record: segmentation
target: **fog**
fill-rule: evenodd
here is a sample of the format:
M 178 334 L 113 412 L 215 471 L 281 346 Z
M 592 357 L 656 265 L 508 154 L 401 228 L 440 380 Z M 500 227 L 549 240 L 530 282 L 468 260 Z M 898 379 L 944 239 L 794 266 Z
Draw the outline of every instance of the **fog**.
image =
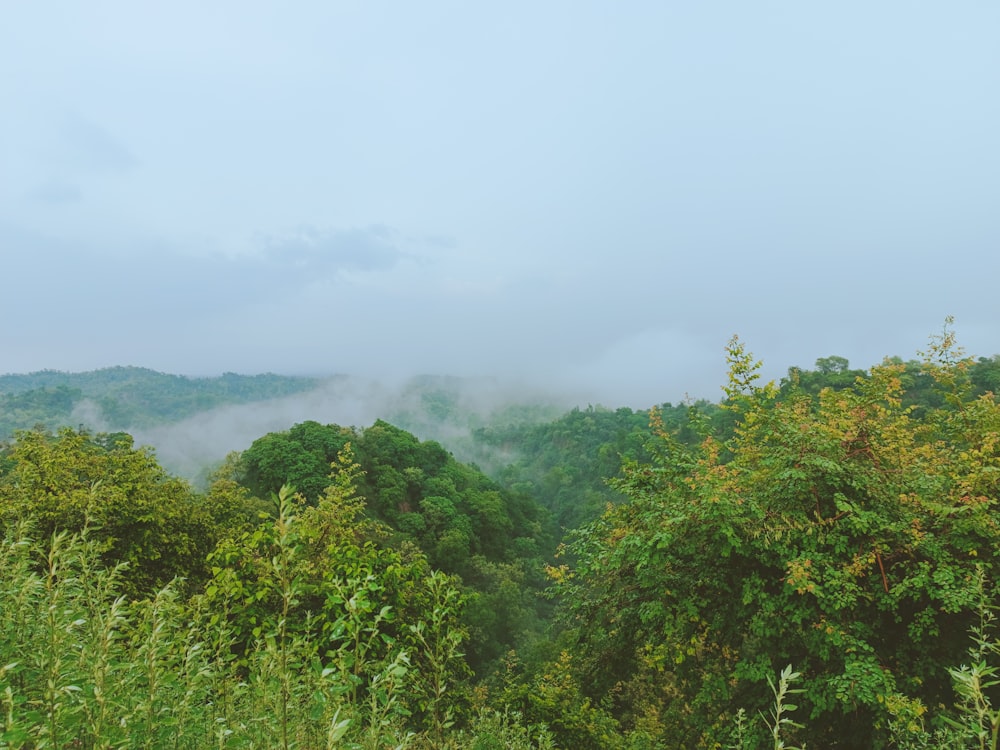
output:
M 235 2 L 150 4 L 105 0 L 83 4 L 10 3 L 0 15 L 0 251 L 5 291 L 0 297 L 0 371 L 83 370 L 126 364 L 190 375 L 262 372 L 400 380 L 420 373 L 499 378 L 596 402 L 640 408 L 659 401 L 719 397 L 726 341 L 737 333 L 774 377 L 834 353 L 866 368 L 886 355 L 913 356 L 951 314 L 961 342 L 976 355 L 997 354 L 1000 162 L 1000 5 L 980 2 L 703 3 L 526 3 Z M 329 396 L 331 420 L 364 422 L 373 414 L 347 397 Z M 238 410 L 227 417 L 254 433 L 272 425 L 265 413 Z M 193 435 L 223 430 L 208 416 Z
M 488 423 L 506 424 L 518 416 L 503 412 L 507 406 L 534 406 L 538 418 L 553 417 L 581 404 L 573 392 L 543 392 L 526 385 L 492 379 L 433 379 L 433 383 L 455 395 L 455 413 L 435 416 L 421 400 L 421 384 L 426 385 L 426 379 L 387 383 L 353 376 L 326 379 L 314 390 L 278 399 L 210 409 L 180 421 L 151 428 L 128 427 L 137 445 L 152 446 L 161 464 L 172 473 L 200 482 L 232 452 L 246 450 L 254 440 L 271 432 L 282 431 L 307 420 L 364 429 L 380 418 L 402 427 L 424 440 L 437 440 L 462 460 L 474 460 L 484 469 L 496 468 L 515 457 L 477 449 L 469 439 L 471 430 Z M 98 432 L 109 428 L 93 403 L 73 414 L 81 423 Z

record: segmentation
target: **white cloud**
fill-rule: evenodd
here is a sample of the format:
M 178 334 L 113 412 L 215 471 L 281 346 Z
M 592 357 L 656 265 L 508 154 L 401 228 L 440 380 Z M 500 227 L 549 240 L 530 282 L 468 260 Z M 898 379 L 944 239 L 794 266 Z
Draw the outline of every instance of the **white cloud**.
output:
M 66 7 L 58 25 L 41 4 L 18 3 L 0 30 L 0 91 L 8 117 L 0 118 L 0 249 L 6 273 L 0 315 L 19 324 L 0 341 L 9 369 L 142 364 L 170 371 L 209 374 L 226 370 L 503 372 L 544 378 L 567 373 L 635 401 L 677 399 L 703 382 L 712 395 L 724 344 L 735 331 L 777 371 L 835 353 L 865 365 L 886 354 L 908 355 L 951 313 L 974 353 L 993 354 L 1000 304 L 993 288 L 998 269 L 1000 148 L 993 132 L 1000 113 L 1000 62 L 991 30 L 1000 22 L 998 7 L 920 8 L 901 0 L 872 5 L 736 7 L 721 15 L 695 4 L 638 3 L 610 12 L 595 4 L 416 5 L 238 3 L 147 5 L 106 0 L 84 10 Z

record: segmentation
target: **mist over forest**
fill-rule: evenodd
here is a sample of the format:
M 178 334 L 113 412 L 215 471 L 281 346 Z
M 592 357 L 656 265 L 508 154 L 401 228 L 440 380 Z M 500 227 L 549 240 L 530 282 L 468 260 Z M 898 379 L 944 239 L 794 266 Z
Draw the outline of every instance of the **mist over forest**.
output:
M 486 455 L 470 446 L 471 429 L 495 422 L 538 421 L 556 416 L 580 404 L 569 392 L 544 391 L 526 386 L 505 385 L 496 379 L 420 377 L 402 382 L 389 383 L 367 378 L 343 376 L 318 380 L 314 389 L 302 393 L 250 404 L 220 406 L 167 425 L 131 430 L 138 443 L 152 445 L 166 468 L 193 479 L 207 466 L 221 461 L 229 452 L 244 450 L 257 436 L 290 428 L 293 424 L 308 420 L 350 426 L 365 426 L 380 418 L 402 427 L 421 438 L 440 442 L 461 459 L 496 468 L 504 457 Z M 428 390 L 448 396 L 436 405 L 428 396 Z M 100 420 L 87 426 L 100 430 Z
M 125 431 L 133 436 L 137 444 L 152 446 L 166 469 L 192 480 L 203 479 L 204 471 L 222 461 L 229 452 L 244 450 L 257 438 L 307 420 L 351 426 L 365 426 L 381 418 L 403 427 L 424 439 L 438 440 L 465 460 L 484 461 L 494 467 L 500 459 L 476 451 L 469 442 L 470 430 L 492 423 L 510 424 L 551 419 L 576 406 L 587 406 L 583 391 L 549 389 L 493 378 L 430 376 L 378 380 L 356 376 L 300 377 L 264 375 L 191 378 L 131 367 L 118 367 L 84 373 L 45 372 L 0 376 L 0 397 L 6 397 L 6 412 L 0 415 L 0 430 L 8 438 L 14 429 L 28 429 L 37 424 L 78 426 L 97 432 Z M 256 394 L 240 394 L 213 386 L 231 381 L 251 382 L 270 379 L 291 393 L 271 397 L 268 390 Z M 27 399 L 40 400 L 44 390 L 52 396 L 62 387 L 69 397 L 47 414 L 41 411 L 18 414 Z M 183 391 L 175 400 L 165 396 L 160 404 L 152 403 L 156 389 L 166 384 Z
M 15 744 L 75 733 L 96 745 L 124 742 L 121 727 L 140 721 L 150 736 L 167 737 L 179 714 L 190 717 L 180 734 L 200 748 L 212 726 L 234 747 L 305 745 L 347 736 L 358 746 L 569 748 L 713 747 L 717 737 L 742 750 L 795 740 L 828 747 L 968 747 L 993 720 L 992 697 L 976 674 L 990 675 L 1000 642 L 993 628 L 1000 543 L 995 507 L 1000 473 L 1000 356 L 967 356 L 948 321 L 917 358 L 888 357 L 869 369 L 832 354 L 774 380 L 737 336 L 725 346 L 728 375 L 717 401 L 688 398 L 639 408 L 578 402 L 579 393 L 531 388 L 493 378 L 424 376 L 387 383 L 360 377 L 303 378 L 271 374 L 192 378 L 125 366 L 78 373 L 48 371 L 0 376 L 0 526 L 5 534 L 0 657 L 8 706 L 0 741 Z M 37 710 L 61 683 L 72 686 L 41 722 Z M 35 658 L 13 658 L 42 637 L 48 645 Z
M 0 749 L 567 750 L 773 749 L 1000 750 L 1000 215 L 1000 2 L 864 2 L 441 2 L 102 0 L 88 3 L 0 2 L 0 432 Z
M 716 394 L 715 398 L 681 392 L 647 403 L 628 397 L 627 383 L 618 382 L 601 389 L 568 380 L 520 379 L 510 377 L 417 375 L 409 377 L 236 375 L 194 377 L 156 372 L 145 368 L 119 366 L 82 373 L 53 371 L 0 375 L 0 398 L 7 396 L 6 415 L 0 413 L 0 436 L 11 436 L 14 429 L 28 429 L 37 424 L 78 426 L 96 432 L 125 431 L 133 436 L 137 444 L 151 446 L 166 469 L 197 483 L 230 452 L 245 450 L 257 437 L 306 421 L 362 427 L 382 418 L 424 439 L 439 441 L 462 460 L 473 461 L 485 468 L 499 469 L 509 457 L 472 443 L 470 431 L 488 425 L 509 425 L 549 421 L 574 408 L 643 409 L 662 403 L 682 403 L 700 400 L 717 401 L 723 392 L 717 382 L 696 390 L 697 394 Z M 26 390 L 62 388 L 80 391 L 49 413 L 15 415 L 14 397 L 24 399 Z M 277 394 L 266 390 L 242 395 L 217 385 L 232 381 L 252 382 L 270 379 L 279 384 Z M 176 387 L 204 396 L 165 397 L 162 404 L 130 408 L 163 388 L 166 393 Z M 766 371 L 779 378 L 782 374 L 773 366 Z
M 422 439 L 439 441 L 459 458 L 490 470 L 500 469 L 512 457 L 470 440 L 472 431 L 488 425 L 518 425 L 553 420 L 573 408 L 644 409 L 666 403 L 718 402 L 724 392 L 717 382 L 690 392 L 671 393 L 647 403 L 629 397 L 627 382 L 612 382 L 598 389 L 578 381 L 539 378 L 518 380 L 512 377 L 418 375 L 406 377 L 332 376 L 225 375 L 193 377 L 122 366 L 82 373 L 53 371 L 0 375 L 0 398 L 7 396 L 7 415 L 0 413 L 0 435 L 10 437 L 14 429 L 26 429 L 55 418 L 48 426 L 76 426 L 97 432 L 127 431 L 138 444 L 151 446 L 166 469 L 197 483 L 205 481 L 208 472 L 231 452 L 244 450 L 257 438 L 307 420 L 362 428 L 380 418 L 406 429 Z M 34 423 L 30 413 L 14 416 L 12 398 L 34 388 L 51 389 L 61 387 L 79 390 L 79 394 Z M 167 383 L 166 392 L 178 385 L 192 393 L 212 393 L 164 400 L 162 404 L 130 409 L 129 403 L 144 400 Z M 783 368 L 762 361 L 761 376 L 779 380 L 798 365 Z M 239 392 L 232 382 L 273 381 L 268 390 Z M 835 360 L 847 370 L 852 363 L 842 356 L 820 357 L 817 362 Z

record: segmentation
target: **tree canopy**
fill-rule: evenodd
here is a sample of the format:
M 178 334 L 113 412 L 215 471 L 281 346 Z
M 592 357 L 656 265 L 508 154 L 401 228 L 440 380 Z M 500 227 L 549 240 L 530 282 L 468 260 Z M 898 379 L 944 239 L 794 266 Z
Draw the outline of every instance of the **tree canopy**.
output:
M 791 662 L 805 677 L 801 699 L 810 747 L 886 747 L 894 705 L 947 706 L 953 701 L 947 666 L 961 663 L 980 594 L 975 583 L 981 571 L 989 582 L 996 578 L 1000 539 L 995 507 L 1000 466 L 1000 408 L 991 394 L 975 395 L 968 377 L 970 362 L 959 356 L 949 335 L 934 344 L 924 367 L 948 406 L 926 411 L 919 420 L 903 405 L 902 364 L 885 361 L 848 389 L 825 388 L 817 393 L 756 382 L 758 365 L 736 339 L 729 348 L 731 370 L 725 406 L 737 419 L 734 433 L 722 440 L 707 432 L 699 446 L 682 445 L 653 417 L 659 442 L 652 462 L 629 462 L 616 486 L 629 498 L 577 534 L 568 549 L 570 564 L 552 569 L 572 636 L 582 693 L 609 705 L 626 726 L 646 726 L 662 741 L 699 747 L 725 732 L 738 707 L 763 708 L 769 697 L 765 679 Z
M 1000 747 L 998 599 L 1000 435 L 999 358 L 967 358 L 946 327 L 919 360 L 890 359 L 858 371 L 842 356 L 821 357 L 812 371 L 792 367 L 780 383 L 761 383 L 760 365 L 736 337 L 728 345 L 729 376 L 720 403 L 665 404 L 647 411 L 587 407 L 542 424 L 529 415 L 475 427 L 470 443 L 498 457 L 493 477 L 457 460 L 445 446 L 380 419 L 365 429 L 309 421 L 261 437 L 218 469 L 204 492 L 171 475 L 127 434 L 38 429 L 18 432 L 0 453 L 0 746 L 59 746 L 78 736 L 86 747 L 165 744 L 230 747 L 358 746 L 643 749 L 663 747 L 988 748 Z M 74 402 L 79 393 L 54 381 L 6 395 L 26 410 Z M 463 418 L 457 392 L 442 388 L 424 400 L 445 419 Z

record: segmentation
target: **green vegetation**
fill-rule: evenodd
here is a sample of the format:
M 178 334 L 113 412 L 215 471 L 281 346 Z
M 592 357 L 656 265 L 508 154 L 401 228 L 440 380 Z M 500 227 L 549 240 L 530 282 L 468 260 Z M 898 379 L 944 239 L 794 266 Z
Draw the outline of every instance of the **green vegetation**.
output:
M 969 374 L 971 363 L 960 356 L 948 334 L 935 342 L 924 366 L 945 406 L 922 409 L 921 419 L 902 403 L 904 365 L 886 361 L 849 387 L 822 389 L 817 393 L 755 382 L 758 365 L 735 339 L 730 348 L 730 378 L 723 407 L 736 417 L 733 432 L 716 436 L 709 428 L 698 446 L 685 445 L 654 419 L 659 446 L 651 462 L 628 462 L 616 486 L 629 498 L 577 532 L 567 550 L 570 562 L 552 571 L 564 608 L 565 638 L 574 656 L 571 664 L 550 663 L 568 671 L 582 698 L 602 707 L 627 731 L 686 746 L 708 746 L 728 728 L 740 707 L 762 712 L 769 694 L 761 686 L 785 663 L 803 674 L 799 736 L 820 747 L 890 747 L 893 705 L 943 709 L 955 703 L 948 667 L 961 663 L 977 600 L 977 571 L 995 579 L 1000 533 L 996 518 L 1000 410 L 992 394 L 976 395 Z
M 45 538 L 62 531 L 78 532 L 89 526 L 89 538 L 97 544 L 107 565 L 126 564 L 120 583 L 130 593 L 157 589 L 179 576 L 194 585 L 207 577 L 206 555 L 214 548 L 218 527 L 239 511 L 222 503 L 209 504 L 191 492 L 186 483 L 165 473 L 148 450 L 134 450 L 131 437 L 123 433 L 92 437 L 64 427 L 56 436 L 37 431 L 21 433 L 0 461 L 6 468 L 0 476 L 0 519 L 30 519 L 36 533 Z
M 359 464 L 357 488 L 367 501 L 366 512 L 391 531 L 388 542 L 396 547 L 414 546 L 420 549 L 434 568 L 459 577 L 468 600 L 465 623 L 470 635 L 467 651 L 468 662 L 478 674 L 491 669 L 493 662 L 521 639 L 541 633 L 543 613 L 548 609 L 539 595 L 544 585 L 544 557 L 556 544 L 547 515 L 527 494 L 505 489 L 473 467 L 457 462 L 439 443 L 415 439 L 413 435 L 380 420 L 365 430 L 308 422 L 296 425 L 286 432 L 266 434 L 244 452 L 234 468 L 234 474 L 249 491 L 264 498 L 288 481 L 301 490 L 307 501 L 314 502 L 328 484 L 330 463 L 350 444 Z
M 208 572 L 196 584 L 178 577 L 161 586 L 144 576 L 132 577 L 129 561 L 114 562 L 114 530 L 99 523 L 103 496 L 91 494 L 78 515 L 81 494 L 68 484 L 34 507 L 27 501 L 39 488 L 22 486 L 18 479 L 46 467 L 52 455 L 22 450 L 22 444 L 46 444 L 66 455 L 60 466 L 71 475 L 89 459 L 145 464 L 146 454 L 67 431 L 59 435 L 23 434 L 5 462 L 12 474 L 2 506 L 0 613 L 0 747 L 415 747 L 493 747 L 509 738 L 514 748 L 552 747 L 544 728 L 527 726 L 517 716 L 480 710 L 469 716 L 468 672 L 461 649 L 467 635 L 458 621 L 465 602 L 452 577 L 432 569 L 417 549 L 386 547 L 381 525 L 364 517 L 364 502 L 354 492 L 359 469 L 347 449 L 340 452 L 328 487 L 314 504 L 281 487 L 271 513 L 241 524 L 205 522 L 216 546 L 201 562 Z M 120 473 L 123 511 L 142 514 L 146 481 L 158 485 L 161 477 Z M 221 478 L 222 487 L 208 497 L 189 496 L 191 507 L 208 505 L 210 497 L 250 498 Z M 464 728 L 454 725 L 460 711 Z
M 114 367 L 83 373 L 44 371 L 23 375 L 0 375 L 0 439 L 10 438 L 16 430 L 38 427 L 53 429 L 90 421 L 97 414 L 102 423 L 115 430 L 143 427 L 180 420 L 205 410 L 228 404 L 247 403 L 296 394 L 315 388 L 318 383 L 316 379 L 281 376 L 271 374 L 248 376 L 227 373 L 217 378 L 192 378 L 165 374 L 137 367 Z
M 997 748 L 1000 744 L 1000 638 L 997 634 L 1000 465 L 1000 359 L 965 357 L 946 328 L 919 362 L 890 359 L 864 372 L 839 357 L 823 357 L 812 371 L 793 368 L 779 384 L 759 382 L 759 364 L 736 338 L 728 347 L 730 374 L 722 403 L 666 404 L 646 412 L 588 407 L 543 422 L 512 410 L 496 423 L 476 424 L 438 380 L 429 401 L 448 420 L 467 423 L 475 450 L 508 457 L 491 476 L 457 460 L 445 447 L 379 419 L 366 429 L 306 422 L 261 437 L 218 469 L 204 492 L 170 475 L 125 433 L 92 434 L 68 428 L 19 432 L 0 453 L 0 747 L 562 748 Z M 10 400 L 48 387 L 54 404 L 73 399 L 72 386 L 56 383 L 6 392 Z
M 626 407 L 614 410 L 591 406 L 584 409 L 576 408 L 554 420 L 540 423 L 525 422 L 477 428 L 472 437 L 482 453 L 493 451 L 514 456 L 514 460 L 495 473 L 502 484 L 534 496 L 555 518 L 562 530 L 573 529 L 599 516 L 608 504 L 620 503 L 626 497 L 606 480 L 619 475 L 623 460 L 639 461 L 651 458 L 648 450 L 650 411 L 634 411 Z M 676 432 L 678 439 L 687 443 L 698 442 L 700 433 L 691 427 L 703 421 L 721 423 L 726 414 L 715 404 L 700 401 L 689 404 L 663 404 L 657 411 L 660 420 Z

